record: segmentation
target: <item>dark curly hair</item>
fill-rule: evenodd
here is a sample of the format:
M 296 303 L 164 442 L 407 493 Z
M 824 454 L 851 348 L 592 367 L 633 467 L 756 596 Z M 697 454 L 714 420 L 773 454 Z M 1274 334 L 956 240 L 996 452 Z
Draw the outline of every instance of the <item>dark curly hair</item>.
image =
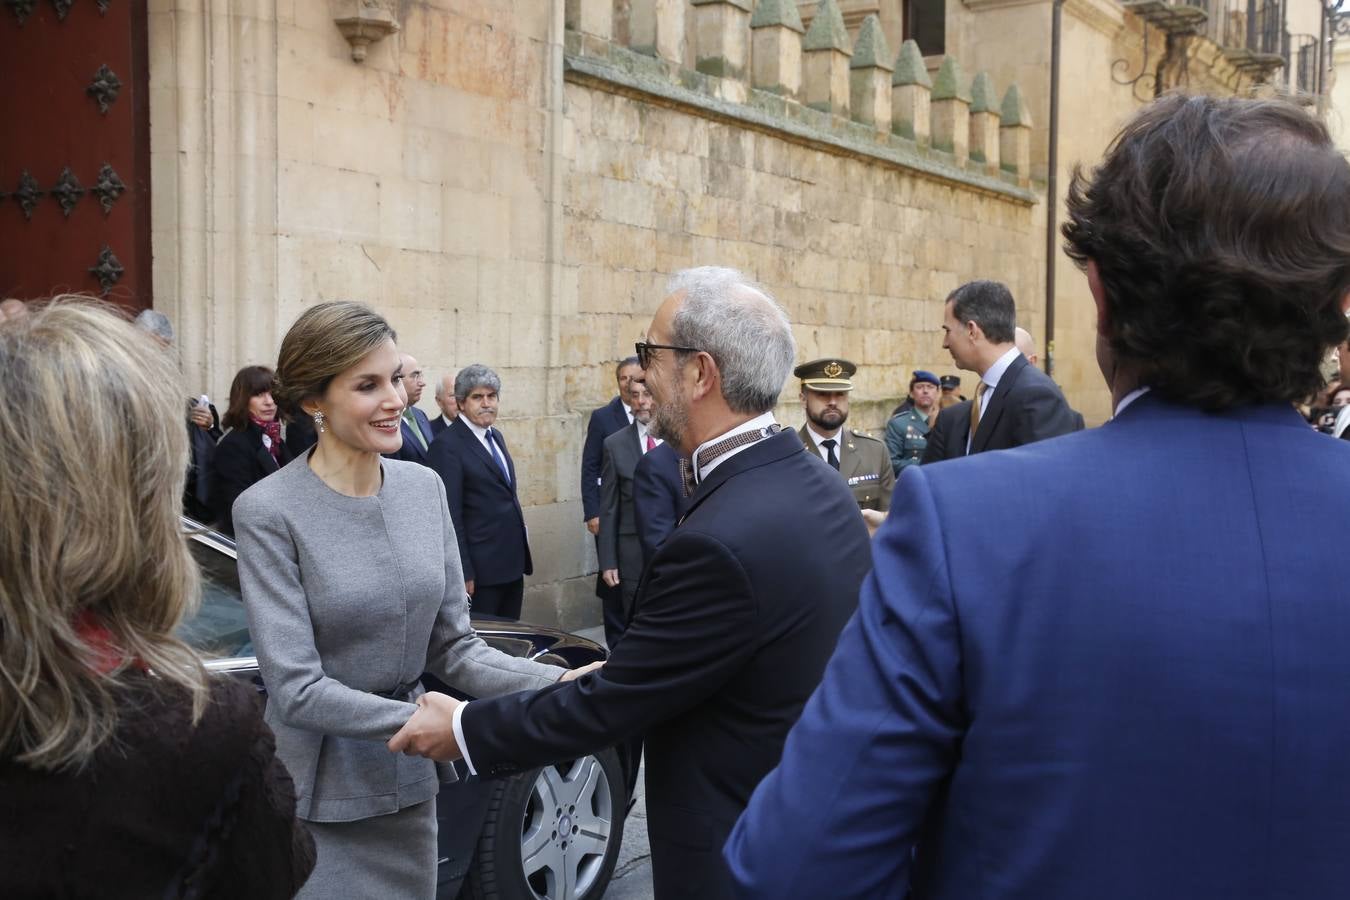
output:
M 1171 95 L 1145 108 L 1123 129 L 1090 179 L 1076 169 L 1067 197 L 1068 219 L 1062 229 L 1068 255 L 1081 266 L 1095 262 L 1106 296 L 1106 336 L 1117 361 L 1135 368 L 1146 385 L 1174 402 L 1214 410 L 1250 403 L 1303 401 L 1322 388 L 1320 366 L 1328 349 L 1346 339 L 1348 324 L 1341 305 L 1350 287 L 1350 166 L 1333 145 L 1323 124 L 1288 102 Z

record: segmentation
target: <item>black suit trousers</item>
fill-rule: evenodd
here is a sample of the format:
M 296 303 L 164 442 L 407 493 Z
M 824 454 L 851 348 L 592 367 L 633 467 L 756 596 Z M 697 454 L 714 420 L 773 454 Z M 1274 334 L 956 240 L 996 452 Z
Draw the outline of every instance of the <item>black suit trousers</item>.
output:
M 523 578 L 514 581 L 495 585 L 476 585 L 471 600 L 471 608 L 474 613 L 499 616 L 515 620 L 519 619 L 522 607 L 523 595 Z

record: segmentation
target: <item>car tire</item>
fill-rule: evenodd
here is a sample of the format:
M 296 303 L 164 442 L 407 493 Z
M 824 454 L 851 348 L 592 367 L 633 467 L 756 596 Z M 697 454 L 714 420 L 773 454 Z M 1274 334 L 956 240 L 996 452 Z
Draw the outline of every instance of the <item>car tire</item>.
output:
M 535 770 L 495 784 L 480 833 L 476 854 L 468 873 L 461 896 L 473 900 L 598 900 L 606 890 L 616 864 L 627 806 L 623 772 L 615 751 L 611 749 L 564 764 Z

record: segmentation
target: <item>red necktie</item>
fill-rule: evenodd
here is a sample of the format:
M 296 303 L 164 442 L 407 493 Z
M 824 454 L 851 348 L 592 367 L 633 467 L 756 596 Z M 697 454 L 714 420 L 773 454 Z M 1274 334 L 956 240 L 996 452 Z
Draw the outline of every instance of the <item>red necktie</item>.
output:
M 646 434 L 646 451 L 649 452 L 654 449 L 657 445 L 653 438 L 650 434 Z

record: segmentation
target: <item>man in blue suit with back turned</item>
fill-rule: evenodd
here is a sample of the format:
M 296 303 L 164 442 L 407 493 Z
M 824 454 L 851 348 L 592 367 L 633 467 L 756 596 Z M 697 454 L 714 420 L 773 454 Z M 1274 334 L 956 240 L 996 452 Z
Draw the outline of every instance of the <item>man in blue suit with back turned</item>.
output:
M 1346 337 L 1350 258 L 1350 170 L 1319 121 L 1283 102 L 1170 96 L 1140 111 L 1089 179 L 1077 174 L 1068 198 L 1067 251 L 1085 270 L 1097 313 L 1097 356 L 1116 410 L 1105 427 L 907 472 L 874 548 L 874 567 L 820 685 L 789 735 L 779 766 L 762 781 L 724 849 L 739 895 L 752 898 L 915 898 L 919 900 L 1164 900 L 1344 897 L 1350 879 L 1350 588 L 1309 561 L 1336 557 L 1350 529 L 1350 447 L 1309 430 L 1292 404 L 1319 389 L 1325 351 Z

